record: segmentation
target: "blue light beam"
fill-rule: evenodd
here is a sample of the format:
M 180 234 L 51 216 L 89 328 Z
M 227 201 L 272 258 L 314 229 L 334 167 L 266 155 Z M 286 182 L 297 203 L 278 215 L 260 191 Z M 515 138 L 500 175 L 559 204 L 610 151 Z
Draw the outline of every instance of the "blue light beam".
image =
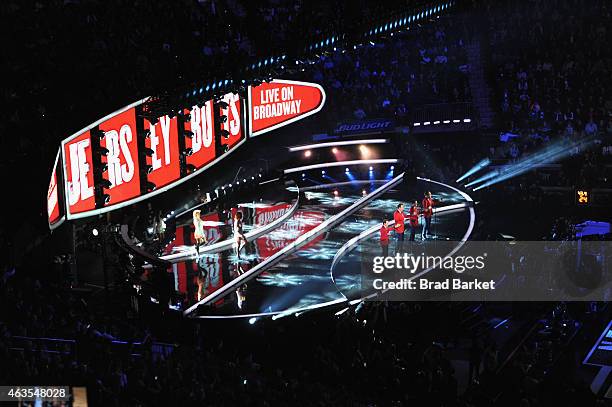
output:
M 466 173 L 456 180 L 456 182 L 459 182 L 465 179 L 479 171 L 489 165 L 491 162 L 489 158 L 485 158 L 479 162 L 469 170 Z

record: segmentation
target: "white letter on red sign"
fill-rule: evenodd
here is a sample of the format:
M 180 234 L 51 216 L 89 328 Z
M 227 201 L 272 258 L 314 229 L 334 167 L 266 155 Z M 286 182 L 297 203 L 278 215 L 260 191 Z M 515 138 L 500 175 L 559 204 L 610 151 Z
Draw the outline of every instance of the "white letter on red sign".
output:
M 194 135 L 192 141 L 192 149 L 193 153 L 197 153 L 203 147 L 208 148 L 212 143 L 212 114 L 210 106 L 210 102 L 206 102 L 202 108 L 195 106 L 192 108 L 191 115 L 191 130 Z
M 122 165 L 122 177 L 124 182 L 128 182 L 131 181 L 134 175 L 134 164 L 128 144 L 132 142 L 132 133 L 131 129 L 129 125 L 126 124 L 121 127 L 120 132 L 120 139 L 121 151 L 125 159 L 125 164 Z
M 155 170 L 161 167 L 161 161 L 158 156 L 157 152 L 157 148 L 159 144 L 159 138 L 156 133 L 156 128 L 154 124 L 150 124 L 150 147 L 153 152 L 152 157 L 151 155 L 152 161 L 152 170 Z
M 111 130 L 106 132 L 106 147 L 109 152 L 107 156 L 107 162 L 109 178 L 112 187 L 119 185 L 122 183 L 120 174 L 121 172 L 119 156 L 119 141 L 118 143 L 119 135 L 116 130 Z
M 162 135 L 164 143 L 164 149 L 165 165 L 170 165 L 170 130 L 171 122 L 170 117 L 166 115 L 160 119 L 160 122 L 162 131 Z
M 111 188 L 115 186 L 120 185 L 124 182 L 128 182 L 133 178 L 134 172 L 134 165 L 128 145 L 132 140 L 132 132 L 130 126 L 126 124 L 120 128 L 119 134 L 116 130 L 111 130 L 106 133 L 106 147 L 109 151 L 107 158 L 109 180 L 111 184 Z M 121 164 L 120 153 L 125 157 L 125 164 Z
M 71 181 L 68 185 L 69 198 L 69 202 L 71 206 L 79 202 L 80 199 L 84 200 L 93 196 L 93 186 L 89 186 L 87 175 L 89 171 L 89 165 L 87 162 L 85 150 L 90 144 L 89 138 L 69 145 L 70 158 L 71 164 Z
M 232 136 L 238 135 L 240 131 L 240 116 L 238 110 L 239 96 L 236 94 L 226 94 L 223 99 L 229 106 L 229 110 L 231 111 L 231 118 L 228 116 L 228 121 L 224 125 L 224 129 L 229 131 Z M 227 115 L 228 114 L 228 109 L 222 109 L 222 114 Z

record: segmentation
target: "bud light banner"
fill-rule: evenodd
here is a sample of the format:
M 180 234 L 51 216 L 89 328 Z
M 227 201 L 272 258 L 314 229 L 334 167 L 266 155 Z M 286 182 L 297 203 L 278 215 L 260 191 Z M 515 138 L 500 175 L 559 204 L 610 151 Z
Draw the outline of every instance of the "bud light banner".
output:
M 373 119 L 369 120 L 347 123 L 341 123 L 334 129 L 334 134 L 340 136 L 349 136 L 361 134 L 376 133 L 390 132 L 394 130 L 395 124 L 393 120 L 385 119 Z
M 249 86 L 249 124 L 250 136 L 256 136 L 284 126 L 316 113 L 321 110 L 325 102 L 326 96 L 322 87 L 318 84 L 303 82 L 280 80 L 275 80 L 255 87 Z

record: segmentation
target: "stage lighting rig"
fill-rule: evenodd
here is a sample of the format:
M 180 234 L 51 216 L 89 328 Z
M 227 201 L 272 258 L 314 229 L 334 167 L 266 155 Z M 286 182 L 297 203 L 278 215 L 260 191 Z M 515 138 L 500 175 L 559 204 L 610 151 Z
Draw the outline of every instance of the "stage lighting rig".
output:
M 92 147 L 92 157 L 94 185 L 94 196 L 96 208 L 100 208 L 110 202 L 110 195 L 105 193 L 105 189 L 109 189 L 112 185 L 110 181 L 106 177 L 108 174 L 108 166 L 107 162 L 108 158 L 109 150 L 101 145 L 101 143 L 105 137 L 105 132 L 96 126 L 90 130 Z
M 221 140 L 229 140 L 230 134 L 228 130 L 224 128 L 224 124 L 228 122 L 228 115 L 227 110 L 229 106 L 228 102 L 222 99 L 215 100 L 213 104 L 213 116 L 215 145 L 217 150 L 217 155 L 220 155 L 230 150 L 228 144 L 223 144 Z
M 146 180 L 145 186 L 146 192 L 151 192 L 155 190 L 156 189 L 156 185 L 154 183 L 147 181 Z
M 229 105 L 226 101 L 222 100 L 219 100 L 215 102 L 216 107 L 217 107 L 221 109 L 226 109 L 230 106 Z
M 151 133 L 155 131 L 153 127 L 158 120 L 154 119 L 150 116 L 146 117 L 146 119 L 149 123 L 146 129 L 144 121 L 137 121 L 136 128 L 136 140 L 138 151 L 138 163 L 144 170 L 140 172 L 140 186 L 141 192 L 146 192 L 150 190 L 148 184 L 151 184 L 148 179 L 148 175 L 153 171 L 153 159 L 154 151 L 149 147 L 147 147 L 147 140 L 150 146 L 151 138 Z M 142 113 L 137 111 L 137 114 L 143 116 Z
M 196 167 L 195 166 L 191 164 L 187 164 L 186 166 L 186 170 L 188 174 L 193 173 L 196 169 Z

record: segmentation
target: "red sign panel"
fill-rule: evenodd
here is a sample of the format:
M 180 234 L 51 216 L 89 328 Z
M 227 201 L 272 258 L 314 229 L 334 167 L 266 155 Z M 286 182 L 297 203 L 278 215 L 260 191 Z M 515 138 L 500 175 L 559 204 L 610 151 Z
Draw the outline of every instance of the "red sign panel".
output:
M 176 116 L 171 119 L 168 115 L 159 118 L 159 121 L 153 126 L 149 121 L 145 120 L 145 130 L 150 130 L 150 135 L 145 141 L 145 146 L 153 151 L 152 157 L 147 156 L 147 165 L 151 166 L 151 171 L 148 175 L 148 180 L 154 184 L 159 188 L 169 184 L 180 178 L 180 167 L 178 139 L 178 129 Z
M 325 93 L 322 87 L 317 84 L 304 82 L 275 80 L 269 83 L 264 83 L 256 87 L 249 87 L 250 125 L 250 132 L 251 136 L 259 135 L 302 119 L 319 111 L 323 107 L 325 100 Z
M 292 205 L 288 203 L 283 203 L 275 205 L 264 207 L 255 207 L 255 227 L 260 227 L 271 223 L 277 220 L 283 216 L 287 212 L 291 209 Z
M 64 144 L 63 150 L 65 170 L 66 177 L 65 181 L 68 200 L 68 211 L 72 214 L 89 211 L 95 209 L 91 143 L 89 131 L 85 131 Z
M 227 116 L 227 121 L 221 125 L 221 128 L 229 132 L 228 138 L 221 137 L 221 144 L 226 145 L 230 148 L 237 144 L 242 138 L 241 108 L 239 94 L 230 94 L 225 95 L 222 99 L 224 101 L 228 104 L 228 108 L 221 110 L 221 115 Z
M 107 148 L 109 152 L 107 157 L 103 158 L 102 162 L 106 162 L 108 168 L 107 175 L 112 187 L 108 188 L 103 191 L 110 196 L 110 200 L 106 205 L 110 206 L 133 198 L 140 195 L 140 183 L 138 161 L 137 136 L 135 110 L 132 108 L 105 121 L 99 125 L 99 129 L 105 132 L 105 135 L 100 142 L 101 146 Z
M 58 179 L 60 179 L 60 176 L 58 172 L 58 166 L 59 158 L 60 154 L 58 153 L 54 164 L 51 178 L 48 190 L 47 197 L 47 205 L 48 219 L 49 225 L 53 225 L 60 221 L 62 216 L 60 202 L 59 202 L 61 195 L 58 188 L 59 188 Z
M 207 164 L 214 160 L 215 156 L 214 131 L 212 107 L 212 101 L 207 101 L 202 107 L 194 106 L 191 110 L 184 111 L 190 115 L 190 121 L 185 123 L 185 130 L 193 132 L 193 137 L 186 139 L 186 147 L 192 149 L 192 154 L 186 158 L 186 163 L 192 165 L 197 169 L 204 167 Z
M 136 117 L 136 109 L 147 99 L 142 99 L 100 120 L 63 142 L 61 153 L 65 177 L 53 175 L 48 192 L 48 204 L 49 218 L 58 221 L 64 206 L 57 207 L 57 182 L 63 182 L 66 204 L 65 214 L 68 219 L 107 212 L 118 204 L 127 205 L 133 201 L 138 201 L 159 193 L 190 178 L 181 178 L 181 156 L 178 123 L 176 117 L 163 116 L 154 126 L 148 120 Z M 185 146 L 190 152 L 185 161 L 195 172 L 224 157 L 216 155 L 213 101 L 208 101 L 202 106 L 184 110 L 191 116 L 185 125 L 185 130 L 193 133 L 192 138 L 185 138 Z M 226 94 L 222 99 L 229 105 L 220 112 L 227 120 L 219 126 L 228 135 L 220 138 L 222 151 L 227 152 L 241 144 L 245 137 L 243 126 L 244 111 L 240 97 L 236 94 Z M 107 168 L 103 175 L 111 184 L 102 191 L 110 197 L 104 208 L 96 209 L 95 200 L 94 172 L 93 163 L 99 160 L 93 155 L 90 129 L 96 126 L 104 133 L 99 145 L 108 150 L 108 155 L 98 158 Z M 145 169 L 139 167 L 137 123 L 151 133 L 143 144 L 154 153 L 146 158 L 148 169 L 147 180 L 156 185 L 156 189 L 142 197 L 140 175 Z
M 291 220 L 284 223 L 276 229 L 274 233 L 263 236 L 256 240 L 256 245 L 260 258 L 266 258 L 271 256 L 275 253 L 293 242 L 299 237 L 316 227 L 326 219 L 325 213 L 314 211 L 297 210 Z M 303 247 L 312 247 L 325 237 L 323 233 Z

